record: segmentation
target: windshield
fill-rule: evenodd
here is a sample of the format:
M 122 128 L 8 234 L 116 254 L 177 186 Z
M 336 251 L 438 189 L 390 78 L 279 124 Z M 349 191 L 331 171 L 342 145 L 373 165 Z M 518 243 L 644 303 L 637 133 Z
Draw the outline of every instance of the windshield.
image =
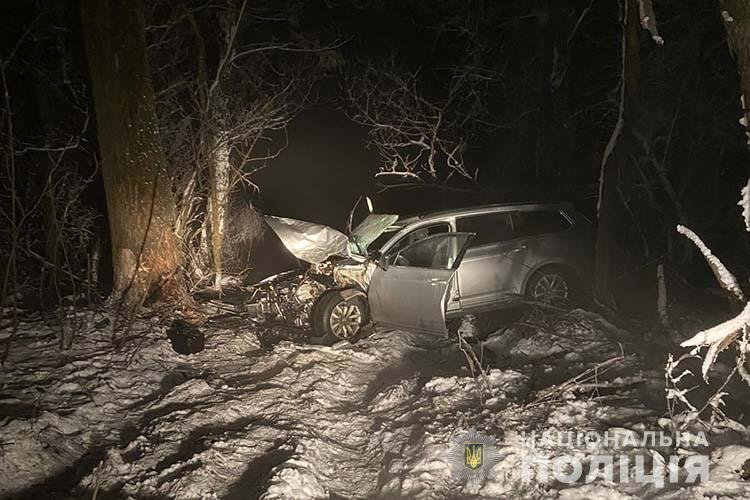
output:
M 372 243 L 380 237 L 398 219 L 398 215 L 378 214 L 369 214 L 362 223 L 355 228 L 349 238 L 350 243 L 349 248 L 351 253 L 362 256 L 366 256 L 370 250 Z

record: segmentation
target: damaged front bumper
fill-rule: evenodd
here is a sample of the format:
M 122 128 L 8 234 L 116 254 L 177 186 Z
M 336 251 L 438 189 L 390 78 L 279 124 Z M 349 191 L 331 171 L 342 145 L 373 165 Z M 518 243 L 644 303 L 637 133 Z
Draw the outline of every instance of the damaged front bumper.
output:
M 249 288 L 250 296 L 242 307 L 242 311 L 254 324 L 271 324 L 278 323 L 298 328 L 309 329 L 312 309 L 318 298 L 326 291 L 335 286 L 332 276 L 332 263 L 324 263 L 319 265 L 313 265 L 306 271 L 295 270 L 268 278 Z
M 246 316 L 254 323 L 261 325 L 279 324 L 305 330 L 311 326 L 313 308 L 319 297 L 327 291 L 336 288 L 355 288 L 365 295 L 376 264 L 365 257 L 367 246 L 385 231 L 399 216 L 393 215 L 370 214 L 352 233 L 350 237 L 327 226 L 283 217 L 266 216 L 265 220 L 287 249 L 297 258 L 310 264 L 308 269 L 290 271 L 269 277 L 245 290 L 251 295 L 240 304 L 229 305 L 212 301 L 220 309 Z
M 360 263 L 350 260 L 336 262 L 328 261 L 321 264 L 314 264 L 306 271 L 293 271 L 271 277 L 249 288 L 250 296 L 241 308 L 243 313 L 256 324 L 266 324 L 279 323 L 298 328 L 307 329 L 311 326 L 311 317 L 315 303 L 324 292 L 338 288 L 354 288 L 365 294 L 372 272 L 370 263 Z

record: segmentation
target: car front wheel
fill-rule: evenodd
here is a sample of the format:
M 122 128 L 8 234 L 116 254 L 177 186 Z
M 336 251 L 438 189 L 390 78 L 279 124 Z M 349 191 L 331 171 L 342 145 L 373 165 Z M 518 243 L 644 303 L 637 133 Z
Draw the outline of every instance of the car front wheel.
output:
M 327 292 L 320 297 L 313 311 L 313 328 L 317 336 L 330 339 L 351 340 L 356 336 L 368 320 L 367 303 L 364 296 L 351 290 L 336 290 Z

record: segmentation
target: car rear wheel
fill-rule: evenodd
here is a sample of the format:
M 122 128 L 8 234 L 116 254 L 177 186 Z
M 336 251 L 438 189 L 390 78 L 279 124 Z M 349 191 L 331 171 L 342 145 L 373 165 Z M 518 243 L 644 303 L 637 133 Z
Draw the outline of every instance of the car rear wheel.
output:
M 363 296 L 358 294 L 353 294 L 351 290 L 335 290 L 326 293 L 321 296 L 313 310 L 313 328 L 316 335 L 325 339 L 336 340 L 351 340 L 357 335 L 368 320 L 367 302 Z
M 553 266 L 549 266 L 538 270 L 532 275 L 527 283 L 525 297 L 527 301 L 534 302 L 557 307 L 568 307 L 574 303 L 575 290 L 574 289 L 574 281 L 571 273 L 561 267 Z

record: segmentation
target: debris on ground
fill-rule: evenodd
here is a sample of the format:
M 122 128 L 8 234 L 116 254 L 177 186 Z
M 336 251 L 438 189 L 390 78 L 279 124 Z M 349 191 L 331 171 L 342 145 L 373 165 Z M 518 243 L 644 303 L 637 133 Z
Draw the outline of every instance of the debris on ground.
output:
M 205 345 L 205 336 L 197 326 L 180 319 L 175 319 L 167 330 L 167 335 L 171 342 L 172 347 L 177 353 L 186 355 L 196 353 L 202 351 Z
M 618 453 L 652 456 L 670 451 L 641 444 L 644 433 L 660 426 L 664 388 L 657 385 L 661 367 L 646 363 L 641 342 L 589 313 L 575 311 L 547 318 L 525 317 L 491 335 L 473 348 L 495 355 L 482 383 L 467 372 L 464 355 L 452 340 L 397 331 L 377 330 L 354 345 L 344 341 L 332 346 L 307 345 L 284 341 L 264 347 L 255 324 L 237 316 L 215 319 L 200 327 L 206 337 L 204 349 L 186 356 L 174 351 L 165 329 L 158 322 L 138 321 L 131 328 L 134 340 L 114 349 L 108 327 L 86 333 L 68 351 L 57 350 L 55 332 L 41 323 L 21 324 L 0 379 L 0 424 L 2 443 L 0 497 L 27 498 L 111 497 L 204 499 L 209 498 L 317 499 L 332 498 L 534 498 L 686 498 L 725 494 L 750 496 L 750 487 L 740 474 L 750 454 L 747 438 L 724 435 L 711 436 L 712 481 L 707 484 L 659 490 L 652 485 L 620 484 L 603 481 L 566 485 L 551 480 L 530 482 L 521 475 L 524 457 L 544 458 L 565 452 L 586 461 L 601 450 L 571 442 L 544 442 L 532 449 L 523 435 L 533 431 L 594 431 L 631 436 L 639 446 L 619 448 Z M 493 469 L 495 476 L 471 484 L 458 482 L 452 474 L 453 460 L 449 452 L 455 434 L 473 428 L 497 440 L 500 459 Z M 486 382 L 492 397 L 479 398 Z M 654 401 L 641 397 L 644 391 L 655 393 Z

